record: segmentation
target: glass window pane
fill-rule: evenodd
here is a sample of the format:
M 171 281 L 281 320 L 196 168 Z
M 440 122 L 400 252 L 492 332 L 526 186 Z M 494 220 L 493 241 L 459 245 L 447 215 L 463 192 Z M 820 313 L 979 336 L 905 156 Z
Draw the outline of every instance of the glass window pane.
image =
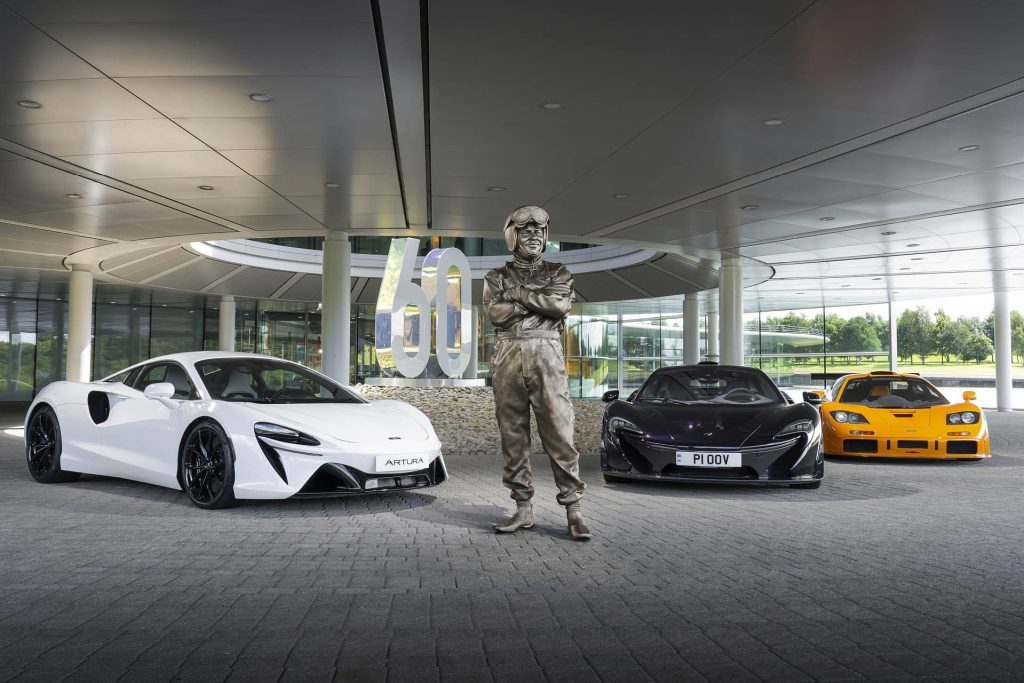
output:
M 0 305 L 0 400 L 31 400 L 35 374 L 36 328 L 36 301 L 7 298 Z

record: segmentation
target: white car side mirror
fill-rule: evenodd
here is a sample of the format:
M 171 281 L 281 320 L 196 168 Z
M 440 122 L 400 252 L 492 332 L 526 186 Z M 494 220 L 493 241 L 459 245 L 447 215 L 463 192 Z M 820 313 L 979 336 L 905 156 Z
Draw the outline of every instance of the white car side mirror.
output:
M 175 388 L 173 384 L 169 382 L 161 382 L 146 386 L 143 392 L 145 397 L 152 399 L 169 399 L 175 394 Z

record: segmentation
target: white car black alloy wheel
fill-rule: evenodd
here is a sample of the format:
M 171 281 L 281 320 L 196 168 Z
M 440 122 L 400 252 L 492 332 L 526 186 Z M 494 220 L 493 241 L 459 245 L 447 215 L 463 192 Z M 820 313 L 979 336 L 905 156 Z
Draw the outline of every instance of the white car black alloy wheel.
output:
M 206 509 L 215 509 L 229 507 L 236 503 L 233 491 L 234 481 L 234 458 L 230 442 L 223 430 L 219 425 L 211 421 L 203 421 L 193 426 L 185 439 L 181 462 L 181 478 L 184 489 L 192 502 L 199 507 Z
M 79 478 L 79 473 L 64 472 L 60 466 L 61 445 L 62 447 L 60 428 L 55 414 L 49 406 L 44 406 L 35 412 L 29 424 L 26 435 L 26 454 L 28 467 L 31 475 L 37 482 L 46 483 L 68 482 Z

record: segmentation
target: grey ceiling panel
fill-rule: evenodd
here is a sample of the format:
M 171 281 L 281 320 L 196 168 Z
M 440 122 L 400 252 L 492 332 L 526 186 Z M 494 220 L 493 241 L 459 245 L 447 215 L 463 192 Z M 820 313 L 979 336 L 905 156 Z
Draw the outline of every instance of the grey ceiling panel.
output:
M 604 272 L 578 273 L 574 279 L 574 285 L 577 292 L 587 301 L 612 301 L 616 300 L 644 298 L 642 293 Z
M 400 196 L 372 195 L 365 195 L 349 196 L 330 193 L 322 196 L 294 196 L 287 198 L 295 205 L 313 215 L 323 215 L 327 216 L 370 213 L 398 214 L 402 212 L 402 201 Z
M 130 240 L 138 240 L 159 237 L 180 236 L 184 238 L 197 235 L 206 235 L 229 236 L 237 234 L 230 229 L 201 219 L 184 216 L 179 214 L 179 218 L 164 220 L 141 222 L 120 226 L 112 226 L 106 229 L 111 235 L 119 239 Z
M 158 254 L 134 263 L 129 264 L 119 269 L 115 273 L 117 277 L 135 281 L 141 281 L 181 265 L 195 258 L 195 254 L 180 248 L 176 250 Z
M 8 223 L 0 222 L 0 248 L 46 253 L 65 253 L 110 244 L 110 242 L 79 235 L 70 235 L 66 233 L 39 229 Z
M 226 150 L 223 155 L 253 176 L 323 173 L 330 177 L 348 175 L 383 175 L 396 173 L 394 152 L 393 148 L 381 149 L 363 149 L 336 147 L 315 149 L 304 149 L 288 148 L 284 149 Z
M 200 290 L 235 269 L 236 265 L 204 258 L 167 274 L 148 281 L 152 285 L 193 291 Z
M 284 198 L 273 195 L 256 197 L 229 197 L 207 196 L 187 201 L 189 205 L 206 212 L 221 216 L 254 215 L 287 215 L 301 212 L 300 208 Z
M 257 197 L 274 196 L 274 191 L 252 177 L 244 175 L 235 176 L 211 176 L 137 179 L 132 184 L 157 194 L 187 203 L 194 199 L 204 199 L 214 197 Z M 203 189 L 199 186 L 213 187 L 213 189 Z
M 255 268 L 250 267 L 233 276 L 221 284 L 211 288 L 207 291 L 214 294 L 235 294 L 258 298 L 264 298 L 268 297 L 285 283 L 294 274 L 289 272 Z
M 66 160 L 102 174 L 129 180 L 141 178 L 165 178 L 207 176 L 233 176 L 242 175 L 243 171 L 213 151 L 173 151 L 171 152 L 156 152 L 77 156 L 69 156 Z
M 282 293 L 281 298 L 285 299 L 311 302 L 320 300 L 322 285 L 322 277 L 318 274 L 308 274 L 303 276 L 294 284 Z
M 106 271 L 111 271 L 132 262 L 140 260 L 156 254 L 160 252 L 170 250 L 165 246 L 161 246 L 142 249 L 138 249 L 127 254 L 105 259 L 100 264 L 101 268 Z
M 219 0 L 215 4 L 204 0 L 176 0 L 172 3 L 142 3 L 129 0 L 92 0 L 87 4 L 69 3 L 64 0 L 5 0 L 7 4 L 35 23 L 138 22 L 168 22 L 189 20 L 199 16 L 211 21 L 232 21 L 242 14 L 252 21 L 292 21 L 298 3 L 283 5 L 276 0 Z M 334 0 L 302 0 L 301 7 L 303 16 L 309 21 L 370 21 L 370 8 L 360 3 L 339 3 Z
M 319 222 L 318 217 L 312 217 L 298 212 L 284 215 L 272 214 L 227 216 L 231 220 L 253 230 L 286 230 L 303 231 L 313 234 L 321 234 L 325 226 Z
M 5 251 L 2 245 L 4 240 L 0 239 L 0 268 L 41 269 L 66 272 L 63 263 L 63 257 L 58 255 L 47 255 Z M 10 292 L 10 290 L 3 289 L 0 284 L 0 291 Z
M 0 127 L 0 137 L 36 149 L 45 150 L 49 154 L 60 157 L 81 155 L 193 150 L 206 150 L 204 144 L 172 122 L 162 119 L 122 120 L 63 122 Z
M 340 174 L 330 175 L 323 172 L 313 174 L 274 176 L 259 176 L 258 179 L 276 192 L 289 197 L 344 195 L 400 195 L 400 187 L 397 175 L 393 174 L 371 175 L 348 175 Z M 326 187 L 327 182 L 338 187 Z
M 679 279 L 671 277 L 660 271 L 645 265 L 640 265 L 628 268 L 615 269 L 613 272 L 656 297 L 676 295 L 690 291 L 697 291 L 702 288 L 690 285 Z
M 379 76 L 374 35 L 367 23 L 336 21 L 248 21 L 248 12 L 240 10 L 237 16 L 226 22 L 188 20 L 170 22 L 64 23 L 46 24 L 46 30 L 76 53 L 83 55 L 100 70 L 113 77 L 203 76 L 266 74 L 285 75 L 326 75 L 370 78 Z
M 248 149 L 287 146 L 267 143 L 280 142 L 278 128 L 287 130 L 286 134 L 307 142 L 330 141 L 332 132 L 342 135 L 361 134 L 371 138 L 385 136 L 384 144 L 390 144 L 386 104 L 379 76 L 378 58 L 374 47 L 369 66 L 373 74 L 366 77 L 342 78 L 319 75 L 286 77 L 277 75 L 167 77 L 118 79 L 125 87 L 185 128 L 218 148 Z M 263 93 L 273 97 L 270 102 L 255 102 L 248 98 L 248 93 Z M 352 126 L 352 132 L 343 131 L 346 126 Z
M 970 169 L 943 163 L 907 158 L 889 154 L 881 155 L 867 150 L 854 152 L 808 167 L 801 172 L 805 175 L 845 182 L 880 185 L 890 188 L 903 188 L 952 177 L 968 173 Z M 841 198 L 827 203 L 841 203 Z
M 924 196 L 944 198 L 965 205 L 970 205 L 1024 198 L 1024 180 L 1001 174 L 999 170 L 980 172 L 912 187 L 911 191 Z
M 93 77 L 76 80 L 49 80 L 18 83 L 0 82 L 0 91 L 10 93 L 9 100 L 32 100 L 43 104 L 42 108 L 30 109 L 14 106 L 0 107 L 0 125 L 24 125 L 60 122 L 91 121 L 123 119 L 152 119 L 157 112 L 109 80 L 94 73 Z

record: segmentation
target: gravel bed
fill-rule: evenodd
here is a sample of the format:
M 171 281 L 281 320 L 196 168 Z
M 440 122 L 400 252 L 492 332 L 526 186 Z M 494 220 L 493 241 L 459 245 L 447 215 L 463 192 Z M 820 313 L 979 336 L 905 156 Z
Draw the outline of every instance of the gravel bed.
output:
M 417 407 L 428 416 L 443 444 L 445 455 L 500 453 L 500 438 L 496 422 L 493 392 L 490 387 L 456 388 L 449 387 L 426 389 L 406 387 L 382 387 L 357 384 L 351 387 L 370 400 L 400 400 Z M 600 428 L 605 404 L 597 400 L 572 400 L 576 415 L 574 435 L 576 448 L 583 454 L 599 452 Z M 536 429 L 535 418 L 531 414 L 532 436 L 532 452 L 544 452 Z

